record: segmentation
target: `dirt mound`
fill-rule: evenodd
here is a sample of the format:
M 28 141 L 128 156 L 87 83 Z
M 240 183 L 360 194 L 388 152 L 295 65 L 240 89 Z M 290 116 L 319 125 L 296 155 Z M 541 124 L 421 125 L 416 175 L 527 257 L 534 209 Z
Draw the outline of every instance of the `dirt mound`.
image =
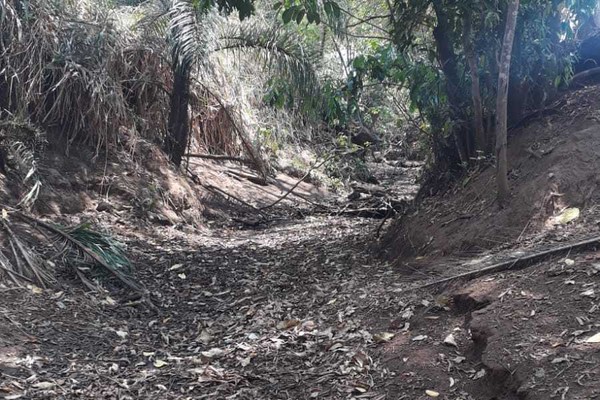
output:
M 199 227 L 214 219 L 226 224 L 249 214 L 258 215 L 255 207 L 260 207 L 272 203 L 294 186 L 299 180 L 281 173 L 264 183 L 255 181 L 260 178 L 253 169 L 231 162 L 191 159 L 185 171 L 178 172 L 170 163 L 159 147 L 152 143 L 139 139 L 131 148 L 115 149 L 110 155 L 100 155 L 92 149 L 81 146 L 67 155 L 60 149 L 49 148 L 44 151 L 37 163 L 36 175 L 39 179 L 41 187 L 33 211 L 42 216 L 56 216 L 97 219 L 101 216 L 107 217 L 114 216 L 120 225 L 130 222 L 142 224 L 149 223 L 158 225 Z M 15 205 L 24 197 L 29 188 L 13 167 L 8 167 L 6 174 L 0 173 L 0 204 Z M 306 183 L 301 183 L 294 191 L 294 195 L 282 202 L 280 206 L 309 205 L 309 200 L 321 200 L 328 190 Z
M 597 308 L 598 252 L 578 254 L 571 259 L 555 259 L 522 271 L 486 276 L 457 289 L 449 289 L 430 302 L 419 296 L 407 307 L 398 320 L 393 321 L 385 328 L 397 336 L 380 349 L 383 365 L 399 376 L 389 385 L 388 398 L 397 398 L 402 395 L 416 399 L 427 399 L 426 390 L 440 392 L 440 398 L 509 400 L 514 399 L 540 400 L 553 398 L 584 399 L 597 398 L 600 389 L 599 380 L 598 326 L 594 322 Z
M 589 234 L 590 230 L 597 230 L 597 204 L 600 197 L 598 168 L 600 164 L 600 115 L 597 110 L 600 99 L 600 87 L 589 87 L 565 95 L 546 115 L 512 131 L 509 149 L 509 179 L 512 195 L 510 206 L 500 210 L 496 200 L 495 169 L 489 164 L 468 175 L 450 191 L 427 199 L 420 204 L 419 209 L 395 222 L 382 243 L 391 258 L 418 256 L 436 256 L 452 254 L 471 255 L 487 250 L 517 243 L 521 246 L 537 241 L 574 235 Z M 575 224 L 559 225 L 552 222 L 567 208 L 579 208 L 581 213 Z

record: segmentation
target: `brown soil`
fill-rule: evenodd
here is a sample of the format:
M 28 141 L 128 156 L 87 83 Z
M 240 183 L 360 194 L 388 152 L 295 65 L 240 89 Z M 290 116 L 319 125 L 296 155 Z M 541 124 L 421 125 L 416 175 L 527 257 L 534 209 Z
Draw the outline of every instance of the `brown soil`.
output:
M 523 201 L 514 213 L 494 210 L 493 195 L 483 181 L 492 177 L 489 169 L 471 177 L 472 185 L 447 195 L 441 204 L 432 199 L 406 222 L 423 224 L 423 232 L 444 232 L 448 245 L 439 237 L 413 245 L 429 256 L 393 263 L 374 257 L 372 242 L 381 221 L 310 213 L 310 203 L 293 196 L 261 218 L 252 208 L 271 203 L 297 180 L 283 175 L 267 186 L 255 185 L 242 176 L 253 172 L 233 164 L 193 163 L 194 181 L 175 174 L 157 151 L 141 165 L 132 162 L 92 162 L 84 155 L 68 160 L 47 158 L 43 166 L 45 184 L 56 192 L 44 195 L 39 206 L 46 213 L 61 212 L 60 222 L 72 224 L 87 220 L 123 241 L 136 267 L 136 277 L 147 289 L 154 308 L 132 296 L 126 289 L 105 284 L 106 290 L 91 293 L 66 270 L 59 286 L 44 291 L 32 286 L 20 290 L 0 282 L 0 398 L 9 399 L 371 399 L 526 400 L 600 398 L 600 345 L 587 340 L 600 332 L 599 255 L 596 251 L 552 258 L 522 270 L 487 275 L 472 281 L 420 290 L 424 284 L 524 254 L 533 249 L 593 233 L 595 217 L 592 164 L 599 160 L 588 144 L 594 143 L 594 123 L 583 119 L 564 144 L 554 131 L 537 136 L 542 148 L 555 148 L 541 159 L 515 155 L 512 161 L 513 202 Z M 441 258 L 432 250 L 439 245 L 446 252 L 461 250 L 463 256 L 482 249 L 485 228 L 504 233 L 502 249 L 472 258 Z M 543 229 L 545 220 L 563 206 L 580 206 L 584 215 L 569 225 Z M 304 183 L 298 193 L 312 201 L 321 201 L 326 192 Z M 580 91 L 580 107 L 566 106 L 583 113 L 597 91 Z M 402 177 L 406 183 L 398 195 L 411 195 L 413 172 Z M 516 238 L 507 234 L 509 221 L 521 221 Z M 547 209 L 543 196 L 551 190 L 561 191 Z M 382 169 L 383 178 L 392 181 L 397 169 Z M 516 141 L 532 138 L 534 128 L 528 127 Z M 460 226 L 484 220 L 490 225 L 475 225 L 462 232 Z M 587 163 L 575 160 L 566 149 L 580 155 Z M 214 186 L 244 202 L 211 190 Z M 421 213 L 431 210 L 434 225 Z M 505 228 L 491 224 L 499 218 Z
M 39 167 L 42 189 L 34 211 L 40 215 L 53 216 L 88 216 L 94 220 L 97 210 L 116 216 L 120 222 L 133 221 L 143 224 L 148 222 L 167 226 L 184 225 L 196 229 L 206 227 L 210 221 L 226 224 L 241 225 L 236 220 L 253 211 L 228 194 L 257 207 L 272 203 L 289 190 L 299 180 L 280 173 L 266 185 L 257 185 L 240 175 L 257 175 L 252 169 L 232 162 L 217 162 L 192 159 L 189 166 L 189 174 L 181 175 L 172 168 L 165 156 L 157 146 L 139 139 L 136 143 L 134 152 L 123 150 L 106 158 L 84 148 L 66 157 L 61 150 L 50 150 L 45 153 Z M 301 183 L 289 197 L 280 204 L 285 209 L 310 207 L 310 203 L 296 195 L 302 196 L 310 201 L 320 201 L 327 193 L 326 188 L 318 188 L 311 184 Z M 26 189 L 18 185 L 12 177 L 0 174 L 0 200 L 5 204 L 14 204 Z M 208 190 L 207 186 L 219 188 L 222 192 Z
M 417 210 L 396 222 L 387 235 L 383 246 L 389 253 L 390 258 L 413 256 L 433 257 L 454 254 L 471 256 L 490 249 L 542 241 L 553 235 L 563 237 L 597 230 L 600 177 L 597 172 L 600 165 L 600 115 L 596 109 L 600 101 L 600 87 L 595 86 L 566 94 L 550 115 L 538 119 L 525 126 L 512 131 L 509 149 L 509 178 L 512 194 L 509 207 L 500 210 L 496 201 L 494 167 L 485 166 L 463 178 L 462 182 L 448 192 L 426 199 Z M 577 207 L 581 209 L 581 219 L 586 222 L 584 229 L 581 224 L 575 229 L 552 227 L 548 220 L 568 207 Z
M 599 376 L 600 346 L 584 342 L 600 331 L 598 285 L 600 253 L 591 252 L 568 256 L 572 261 L 557 258 L 520 271 L 486 276 L 465 285 L 455 284 L 440 292 L 410 290 L 431 280 L 430 273 L 446 276 L 455 272 L 454 268 L 421 267 L 416 274 L 374 258 L 365 239 L 372 236 L 379 222 L 365 219 L 310 217 L 301 220 L 274 222 L 260 230 L 213 229 L 193 232 L 177 227 L 119 225 L 106 213 L 99 214 L 99 223 L 111 227 L 127 245 L 137 267 L 137 276 L 149 290 L 157 312 L 136 301 L 129 302 L 127 292 L 86 293 L 76 281 L 48 290 L 17 290 L 0 285 L 0 398 L 53 399 L 156 399 L 222 398 L 257 399 L 429 399 L 426 390 L 438 392 L 441 399 L 505 400 L 512 399 L 591 399 L 600 397 Z M 457 347 L 442 343 L 449 333 L 453 334 Z M 480 263 L 462 264 L 463 269 L 477 269 Z
M 466 286 L 447 289 L 432 301 L 418 296 L 408 301 L 398 320 L 391 320 L 387 328 L 397 336 L 380 350 L 384 365 L 400 377 L 384 385 L 388 387 L 388 398 L 427 399 L 426 390 L 435 390 L 444 399 L 506 400 L 511 399 L 600 399 L 600 344 L 585 341 L 600 331 L 597 287 L 599 282 L 598 253 L 586 253 L 574 257 L 575 264 L 567 266 L 564 259 L 548 261 L 521 272 L 493 275 L 474 281 Z M 450 333 L 456 342 L 456 346 L 443 343 Z

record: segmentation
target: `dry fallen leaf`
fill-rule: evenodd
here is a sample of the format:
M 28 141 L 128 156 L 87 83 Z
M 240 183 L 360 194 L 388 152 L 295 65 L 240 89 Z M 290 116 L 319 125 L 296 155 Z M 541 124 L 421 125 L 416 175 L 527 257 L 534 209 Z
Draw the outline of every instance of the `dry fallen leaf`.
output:
M 412 337 L 412 341 L 422 341 L 427 339 L 429 337 L 426 335 L 419 335 L 417 336 L 413 338 Z
M 481 369 L 474 375 L 472 379 L 475 380 L 477 380 L 483 378 L 486 374 L 486 373 L 485 369 Z
M 116 331 L 115 332 L 119 337 L 124 339 L 128 336 L 128 332 L 120 330 Z
M 558 216 L 556 218 L 557 223 L 560 224 L 564 225 L 580 217 L 580 212 L 579 208 L 569 208 L 565 210 Z
M 277 324 L 277 328 L 281 330 L 286 330 L 290 329 L 299 325 L 301 321 L 300 321 L 296 319 L 292 319 L 290 320 L 286 320 L 282 321 Z
M 200 334 L 197 339 L 199 341 L 205 345 L 208 345 L 213 339 L 212 335 L 206 330 L 203 330 Z
M 449 360 L 457 364 L 459 364 L 466 360 L 466 358 L 461 356 L 457 356 Z
M 35 384 L 34 384 L 31 386 L 37 389 L 44 390 L 50 389 L 56 386 L 56 384 L 52 382 L 48 382 L 46 381 L 44 382 L 39 382 Z
M 585 291 L 579 294 L 582 296 L 585 297 L 593 297 L 595 296 L 595 292 L 594 289 L 590 289 Z
M 239 364 L 240 362 L 240 366 L 245 367 L 249 365 L 250 365 L 252 357 L 249 356 L 245 358 L 238 358 Z
M 158 359 L 152 364 L 157 368 L 161 368 L 167 365 L 168 365 L 168 363 L 162 360 Z
M 381 332 L 381 333 L 375 334 L 374 333 L 373 338 L 376 343 L 383 343 L 388 342 L 392 339 L 393 339 L 395 335 L 393 333 L 385 332 Z
M 585 342 L 588 343 L 600 343 L 600 333 L 598 333 L 594 335 L 587 339 L 586 340 Z
M 317 326 L 315 322 L 310 320 L 308 321 L 303 322 L 301 327 L 306 331 L 310 332 L 314 330 Z
M 207 360 L 205 361 L 210 361 L 210 360 L 222 357 L 225 353 L 225 351 L 219 348 L 213 348 L 207 351 L 201 352 L 201 356 Z
M 427 396 L 434 398 L 436 398 L 440 396 L 440 393 L 432 390 L 426 390 L 425 392 Z
M 39 294 L 43 293 L 43 289 L 40 288 L 34 285 L 28 285 L 27 287 L 30 289 L 33 294 Z
M 13 395 L 8 395 L 3 398 L 5 400 L 15 400 L 20 399 L 24 397 L 24 394 L 11 394 Z

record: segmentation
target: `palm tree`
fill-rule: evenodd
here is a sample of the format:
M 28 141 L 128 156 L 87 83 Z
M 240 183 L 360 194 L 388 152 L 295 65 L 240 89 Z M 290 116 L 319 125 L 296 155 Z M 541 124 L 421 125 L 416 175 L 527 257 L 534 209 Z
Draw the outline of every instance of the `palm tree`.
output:
M 287 80 L 300 96 L 306 99 L 314 98 L 318 85 L 314 71 L 315 53 L 307 50 L 298 37 L 277 24 L 268 24 L 263 21 L 249 21 L 238 24 L 229 24 L 223 19 L 215 20 L 209 10 L 216 8 L 228 14 L 236 9 L 241 21 L 252 15 L 254 11 L 252 0 L 220 0 L 215 3 L 210 1 L 180 0 L 155 0 L 149 3 L 142 24 L 151 28 L 152 35 L 167 37 L 171 52 L 171 67 L 173 75 L 173 86 L 171 94 L 167 133 L 164 148 L 170 159 L 176 166 L 180 165 L 189 140 L 189 118 L 188 113 L 191 79 L 195 68 L 202 68 L 207 61 L 209 53 L 217 51 L 244 52 L 251 52 L 265 61 L 265 65 L 272 68 L 280 76 Z
M 253 0 L 218 0 L 216 4 L 212 1 L 208 0 L 199 1 L 195 0 L 158 0 L 158 4 L 163 11 L 162 16 L 168 18 L 168 37 L 171 49 L 171 66 L 173 74 L 173 86 L 171 95 L 167 134 L 165 141 L 165 149 L 170 159 L 176 166 L 180 166 L 189 139 L 189 120 L 188 111 L 190 96 L 190 78 L 195 62 L 202 54 L 203 46 L 198 46 L 198 28 L 202 23 L 203 18 L 211 8 L 216 6 L 229 13 L 237 9 L 241 20 L 249 16 L 254 12 Z M 160 21 L 160 15 L 154 21 Z

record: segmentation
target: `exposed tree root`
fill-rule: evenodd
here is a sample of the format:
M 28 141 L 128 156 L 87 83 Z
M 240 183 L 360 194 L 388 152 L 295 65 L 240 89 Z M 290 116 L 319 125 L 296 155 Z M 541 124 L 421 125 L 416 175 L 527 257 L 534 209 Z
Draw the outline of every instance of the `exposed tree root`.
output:
M 558 247 L 552 249 L 505 261 L 483 268 L 473 271 L 438 280 L 412 289 L 413 291 L 449 283 L 456 280 L 472 280 L 487 275 L 509 270 L 518 270 L 526 268 L 543 259 L 550 256 L 555 256 L 576 250 L 582 250 L 595 245 L 600 244 L 600 236 L 571 244 Z

